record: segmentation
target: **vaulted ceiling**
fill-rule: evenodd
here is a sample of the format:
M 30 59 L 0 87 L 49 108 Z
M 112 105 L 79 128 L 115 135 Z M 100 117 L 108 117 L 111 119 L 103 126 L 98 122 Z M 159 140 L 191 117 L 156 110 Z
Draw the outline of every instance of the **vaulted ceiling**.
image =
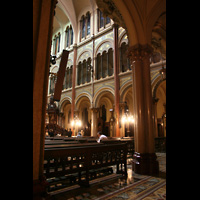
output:
M 97 7 L 98 6 L 101 11 L 112 19 L 121 26 L 126 29 L 128 36 L 130 46 L 138 43 L 143 44 L 147 43 L 152 44 L 152 38 L 159 47 L 162 54 L 165 54 L 166 48 L 166 0 L 116 0 L 66 0 L 58 0 L 55 11 L 56 13 L 54 17 L 53 32 L 54 32 L 65 23 L 70 20 L 75 34 L 76 36 L 78 32 L 78 22 L 81 16 L 89 10 L 94 12 Z M 75 43 L 77 43 L 77 39 L 75 35 Z

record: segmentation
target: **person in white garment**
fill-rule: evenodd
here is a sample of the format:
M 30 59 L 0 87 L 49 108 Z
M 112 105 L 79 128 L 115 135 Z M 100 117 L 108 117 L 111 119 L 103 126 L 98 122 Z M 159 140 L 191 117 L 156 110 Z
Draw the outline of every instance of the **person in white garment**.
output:
M 101 131 L 100 130 L 97 134 L 98 140 L 97 141 L 99 144 L 102 139 L 107 139 L 107 136 L 103 135 Z

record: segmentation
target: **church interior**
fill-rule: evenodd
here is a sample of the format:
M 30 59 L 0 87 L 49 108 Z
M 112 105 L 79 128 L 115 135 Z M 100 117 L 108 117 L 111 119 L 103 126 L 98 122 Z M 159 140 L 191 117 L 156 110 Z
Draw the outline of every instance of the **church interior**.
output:
M 166 199 L 166 0 L 160 0 L 65 0 L 33 0 L 33 7 L 33 199 L 67 200 L 86 199 Z M 97 143 L 98 132 L 102 133 L 106 138 Z

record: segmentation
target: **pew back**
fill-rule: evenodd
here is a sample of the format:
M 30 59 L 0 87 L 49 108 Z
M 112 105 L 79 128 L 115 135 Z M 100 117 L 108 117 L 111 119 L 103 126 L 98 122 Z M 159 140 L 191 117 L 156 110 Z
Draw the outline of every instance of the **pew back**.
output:
M 79 173 L 79 184 L 82 185 L 89 186 L 89 170 L 115 165 L 117 165 L 117 173 L 121 173 L 127 176 L 127 166 L 126 162 L 127 156 L 127 145 L 123 143 L 119 144 L 115 144 L 105 145 L 107 144 L 100 145 L 82 146 L 62 148 L 63 149 L 57 148 L 58 149 L 53 148 L 45 149 L 44 158 L 44 175 L 48 178 L 55 177 L 64 176 L 68 174 Z M 84 183 L 81 179 L 81 173 L 85 171 L 86 177 Z M 121 171 L 119 168 L 121 165 Z

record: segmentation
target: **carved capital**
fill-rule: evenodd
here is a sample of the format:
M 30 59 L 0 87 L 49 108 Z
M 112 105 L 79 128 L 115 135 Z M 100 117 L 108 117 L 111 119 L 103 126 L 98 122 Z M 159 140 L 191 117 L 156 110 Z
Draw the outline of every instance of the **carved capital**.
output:
M 131 62 L 137 61 L 141 61 L 145 59 L 149 59 L 153 52 L 153 48 L 150 45 L 146 44 L 147 45 L 136 44 L 136 45 L 129 47 L 128 52 L 128 57 L 130 58 Z
M 90 109 L 92 110 L 90 111 L 97 112 L 95 113 L 99 112 L 100 108 L 91 107 Z

